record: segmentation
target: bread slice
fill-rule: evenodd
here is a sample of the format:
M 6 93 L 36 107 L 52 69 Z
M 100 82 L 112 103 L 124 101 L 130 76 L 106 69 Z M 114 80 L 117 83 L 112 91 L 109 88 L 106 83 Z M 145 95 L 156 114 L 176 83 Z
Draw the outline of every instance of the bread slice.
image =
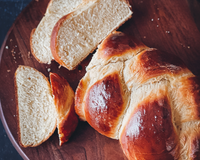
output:
M 132 12 L 128 3 L 124 0 L 91 0 L 84 5 L 83 5 L 67 15 L 61 18 L 56 24 L 52 32 L 51 39 L 51 49 L 54 59 L 60 64 L 70 70 L 74 69 L 81 61 L 89 55 L 89 53 L 93 52 L 101 41 L 110 33 L 121 25 L 127 20 L 131 18 Z
M 19 142 L 21 146 L 26 147 L 33 147 L 37 146 L 46 140 L 52 135 L 56 128 L 56 112 L 53 100 L 50 83 L 46 77 L 41 73 L 35 69 L 28 66 L 24 66 L 20 65 L 15 73 L 15 86 L 16 94 L 17 108 L 19 135 Z
M 77 126 L 78 122 L 78 118 L 75 112 L 74 105 L 74 92 L 67 81 L 67 80 L 55 73 L 50 73 L 50 78 L 53 95 L 57 113 L 57 125 L 60 143 L 60 146 L 64 143 L 68 141 L 70 137 L 75 130 Z
M 30 40 L 31 51 L 34 57 L 41 63 L 46 63 L 50 64 L 53 58 L 50 48 L 50 37 L 54 26 L 59 19 L 63 16 L 69 13 L 75 8 L 83 1 L 81 0 L 51 0 L 48 5 L 45 15 L 40 22 L 36 29 L 33 29 L 31 33 Z

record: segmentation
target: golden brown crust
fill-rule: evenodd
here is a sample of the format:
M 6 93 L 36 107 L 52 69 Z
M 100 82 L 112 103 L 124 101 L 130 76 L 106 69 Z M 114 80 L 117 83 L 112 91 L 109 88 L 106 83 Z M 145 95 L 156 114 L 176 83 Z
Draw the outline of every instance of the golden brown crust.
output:
M 122 83 L 119 76 L 118 77 L 118 73 L 113 73 L 109 75 L 98 81 L 90 87 L 87 93 L 85 103 L 86 104 L 85 111 L 85 116 L 89 124 L 100 133 L 109 137 L 114 138 L 118 129 L 118 125 L 120 122 L 122 116 L 126 107 L 126 103 L 124 99 L 124 95 L 122 87 Z
M 54 102 L 56 107 L 57 115 L 57 123 L 58 131 L 60 142 L 60 146 L 64 143 L 68 141 L 70 137 L 75 130 L 78 124 L 78 118 L 75 112 L 74 107 L 74 92 L 67 81 L 67 80 L 55 73 L 50 73 L 50 77 L 53 95 L 54 95 Z
M 87 84 L 87 80 L 86 82 L 83 78 L 79 83 L 79 84 L 76 90 L 75 97 L 75 111 L 77 115 L 78 115 L 81 120 L 86 121 L 85 117 L 84 108 L 84 99 L 87 89 L 88 85 Z
M 178 136 L 175 128 L 173 124 L 172 117 L 170 102 L 169 97 L 163 92 L 159 92 L 162 93 L 158 96 L 155 94 L 151 94 L 147 97 L 135 107 L 129 118 L 128 122 L 125 126 L 120 137 L 120 141 L 122 148 L 124 152 L 130 160 L 137 159 L 143 159 L 148 160 L 157 159 L 155 160 L 163 159 L 167 160 L 172 159 L 176 159 L 177 157 Z
M 107 61 L 109 59 L 115 57 L 120 57 L 127 54 L 135 54 L 132 56 L 134 56 L 138 53 L 142 51 L 143 49 L 147 48 L 143 43 L 138 41 L 139 40 L 134 39 L 131 37 L 121 32 L 114 31 L 114 32 L 109 35 L 108 36 L 101 44 L 99 48 L 98 47 L 97 57 L 103 59 Z
M 151 49 L 147 49 L 138 54 L 138 55 L 135 61 L 130 67 L 130 74 L 135 75 L 135 79 L 137 79 L 138 83 L 142 84 L 143 83 L 150 79 L 161 76 L 166 75 L 168 75 L 172 77 L 175 77 L 184 73 L 191 73 L 183 62 L 179 58 L 174 55 L 170 54 L 166 54 L 156 49 L 155 49 L 149 48 Z
M 118 32 L 113 32 L 103 41 L 91 62 L 91 66 L 87 71 L 86 75 L 80 82 L 76 91 L 76 96 L 75 100 L 76 106 L 76 112 L 95 129 L 102 134 L 112 138 L 117 123 L 123 121 L 120 129 L 120 142 L 124 152 L 129 160 L 141 159 L 158 160 L 162 159 L 166 160 L 173 159 L 178 159 L 184 157 L 187 159 L 199 159 L 200 153 L 200 120 L 199 122 L 200 114 L 199 104 L 200 102 L 200 78 L 193 75 L 182 61 L 177 57 L 173 55 L 164 53 L 155 49 L 149 48 L 141 44 L 134 40 L 130 40 L 125 34 Z M 113 66 L 117 63 L 122 63 L 124 67 L 119 73 L 107 67 Z M 130 103 L 125 112 L 123 114 L 123 107 L 126 100 Z M 117 120 L 122 114 L 125 116 L 119 121 Z M 125 58 L 120 58 L 129 54 L 132 55 Z M 125 96 L 124 92 L 132 92 Z M 96 77 L 96 71 L 101 75 Z M 113 82 L 113 84 L 105 85 L 109 82 Z M 124 86 L 122 90 L 122 82 Z M 114 113 L 112 117 L 110 113 Z M 115 78 L 120 75 L 120 78 Z M 163 86 L 167 87 L 164 90 Z
M 78 118 L 76 114 L 75 115 L 74 105 L 73 103 L 73 108 L 72 106 L 68 112 L 58 124 L 57 127 L 58 127 L 58 131 L 60 142 L 60 146 L 61 146 L 66 142 L 67 142 L 75 130 L 78 124 Z

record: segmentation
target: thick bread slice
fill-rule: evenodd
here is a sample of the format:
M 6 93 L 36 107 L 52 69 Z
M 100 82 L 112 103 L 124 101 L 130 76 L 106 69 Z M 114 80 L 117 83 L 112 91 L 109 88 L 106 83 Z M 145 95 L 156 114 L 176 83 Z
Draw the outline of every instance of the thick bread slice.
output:
M 57 125 L 60 143 L 60 146 L 64 143 L 68 141 L 70 137 L 75 130 L 78 124 L 78 118 L 75 112 L 74 105 L 74 92 L 67 81 L 67 80 L 55 73 L 50 73 L 50 78 L 53 95 L 57 113 Z
M 51 49 L 54 59 L 60 64 L 70 70 L 74 69 L 79 63 L 91 53 L 106 36 L 121 25 L 127 20 L 131 18 L 132 12 L 130 9 L 130 5 L 124 0 L 92 0 L 78 8 L 69 14 L 61 18 L 56 24 L 52 32 L 51 39 Z
M 33 29 L 31 33 L 30 40 L 31 51 L 34 57 L 41 63 L 46 63 L 50 64 L 53 57 L 51 53 L 50 46 L 50 37 L 54 26 L 59 19 L 63 16 L 69 13 L 75 8 L 83 1 L 81 0 L 51 0 L 47 8 L 45 15 L 40 22 L 36 29 Z
M 26 147 L 33 147 L 37 146 L 46 140 L 52 135 L 56 128 L 56 112 L 53 100 L 50 83 L 46 77 L 41 73 L 35 69 L 27 66 L 19 66 L 15 73 L 15 88 L 16 92 L 17 110 L 18 119 L 19 133 L 19 142 L 21 146 Z

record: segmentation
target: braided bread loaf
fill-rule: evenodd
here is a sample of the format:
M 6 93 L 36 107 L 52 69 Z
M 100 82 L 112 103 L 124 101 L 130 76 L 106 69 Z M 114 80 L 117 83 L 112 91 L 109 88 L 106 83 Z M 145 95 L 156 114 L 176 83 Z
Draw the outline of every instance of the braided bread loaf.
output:
M 122 149 L 129 160 L 144 160 L 195 159 L 199 159 L 200 155 L 199 151 L 200 133 L 200 112 L 199 108 L 200 96 L 200 78 L 195 76 L 178 57 L 170 54 L 166 54 L 156 49 L 150 48 L 139 42 L 120 32 L 115 32 L 111 34 L 102 42 L 87 68 L 87 73 L 81 80 L 75 94 L 75 108 L 76 112 L 82 120 L 86 121 L 96 130 L 100 133 L 108 137 L 115 139 L 119 139 Z

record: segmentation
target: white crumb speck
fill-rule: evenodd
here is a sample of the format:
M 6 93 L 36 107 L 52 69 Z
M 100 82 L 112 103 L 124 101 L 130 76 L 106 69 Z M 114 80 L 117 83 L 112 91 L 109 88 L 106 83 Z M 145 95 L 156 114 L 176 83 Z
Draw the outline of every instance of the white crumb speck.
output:
M 7 46 L 4 47 L 7 49 L 9 49 L 9 47 Z

